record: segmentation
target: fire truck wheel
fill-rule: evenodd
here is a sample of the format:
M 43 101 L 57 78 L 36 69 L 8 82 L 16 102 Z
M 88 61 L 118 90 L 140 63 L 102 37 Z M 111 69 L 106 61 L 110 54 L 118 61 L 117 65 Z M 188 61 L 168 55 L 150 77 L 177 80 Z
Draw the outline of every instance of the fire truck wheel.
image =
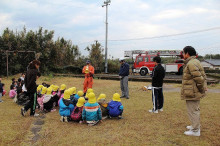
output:
M 140 71 L 140 75 L 143 76 L 145 76 L 148 72 L 148 70 L 146 69 L 141 69 Z
M 183 73 L 183 67 L 181 67 L 178 72 L 178 75 L 182 75 Z

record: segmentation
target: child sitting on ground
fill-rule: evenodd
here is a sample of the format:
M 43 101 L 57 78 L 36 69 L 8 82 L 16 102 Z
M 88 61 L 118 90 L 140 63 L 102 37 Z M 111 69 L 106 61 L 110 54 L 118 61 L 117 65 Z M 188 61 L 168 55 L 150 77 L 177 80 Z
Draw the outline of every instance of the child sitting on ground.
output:
M 108 109 L 107 111 L 108 102 L 106 102 L 106 95 L 104 94 L 100 94 L 98 98 L 97 99 L 98 104 L 99 103 L 102 113 L 102 119 L 106 119 L 108 115 Z
M 59 86 L 55 85 L 54 85 L 52 94 L 53 96 L 54 102 L 54 106 L 58 106 L 58 102 L 59 98 L 58 94 L 59 90 L 58 92 Z
M 89 90 L 88 88 L 85 96 L 85 100 L 88 100 L 88 97 L 89 93 L 94 93 L 93 89 L 91 88 L 89 88 Z
M 112 101 L 110 101 L 107 108 L 108 110 L 109 118 L 114 117 L 118 117 L 120 119 L 122 118 L 123 108 L 123 106 L 121 102 L 120 95 L 121 94 L 116 93 L 114 94 L 113 95 Z
M 40 107 L 40 111 L 41 109 L 43 112 L 44 107 L 43 109 L 43 103 L 44 97 L 47 91 L 47 88 L 45 87 L 43 87 L 41 92 L 41 96 L 37 98 L 38 103 Z
M 78 101 L 72 113 L 71 114 L 71 118 L 72 120 L 77 122 L 82 123 L 82 114 L 83 108 L 85 101 L 84 97 L 80 97 L 78 100 Z M 81 90 L 83 96 L 83 94 L 84 94 Z
M 99 105 L 96 101 L 96 98 L 94 93 L 89 93 L 88 96 L 88 101 L 84 106 L 82 115 L 82 119 L 88 123 L 88 126 L 92 126 L 97 124 L 98 122 L 102 120 L 102 115 L 101 110 Z
M 50 112 L 53 108 L 53 98 L 51 97 L 53 97 L 52 93 L 52 89 L 50 86 L 47 90 L 45 97 L 44 95 L 43 103 L 43 107 L 46 112 Z
M 73 91 L 73 94 L 71 95 L 71 99 L 73 102 L 73 103 L 75 107 L 77 103 L 79 98 L 81 97 L 77 94 L 76 93 L 76 88 L 74 87 L 72 87 Z
M 74 106 L 71 100 L 70 99 L 70 92 L 69 90 L 65 90 L 64 92 L 64 96 L 63 97 L 60 101 L 59 104 L 60 108 L 59 111 L 61 118 L 60 117 L 61 122 L 69 122 L 70 116 L 74 108 Z
M 60 101 L 62 99 L 64 95 L 64 91 L 66 90 L 66 85 L 64 84 L 62 84 L 58 93 L 59 100 L 58 101 L 58 106 Z
M 14 99 L 17 94 L 16 89 L 16 82 L 10 86 L 9 97 L 13 99 Z

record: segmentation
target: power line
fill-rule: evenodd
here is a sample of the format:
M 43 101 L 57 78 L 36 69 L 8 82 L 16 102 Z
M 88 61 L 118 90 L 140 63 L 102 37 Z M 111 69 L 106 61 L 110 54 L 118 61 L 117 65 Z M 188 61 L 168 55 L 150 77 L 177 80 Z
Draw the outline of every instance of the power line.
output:
M 188 32 L 175 34 L 165 35 L 159 36 L 149 37 L 137 38 L 129 39 L 115 40 L 108 40 L 111 41 L 127 41 L 140 40 L 151 39 L 155 39 L 169 37 L 177 36 L 189 34 L 197 33 L 209 31 L 220 29 L 220 27 L 215 27 L 213 28 L 206 29 L 200 30 L 199 30 Z

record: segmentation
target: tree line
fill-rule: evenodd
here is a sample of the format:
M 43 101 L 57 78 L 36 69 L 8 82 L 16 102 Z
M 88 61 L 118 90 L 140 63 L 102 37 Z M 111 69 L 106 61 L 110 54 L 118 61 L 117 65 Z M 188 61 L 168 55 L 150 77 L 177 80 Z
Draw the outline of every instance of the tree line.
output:
M 62 37 L 57 38 L 57 40 L 54 40 L 54 31 L 45 30 L 41 27 L 35 32 L 31 30 L 28 32 L 25 26 L 22 31 L 14 31 L 7 28 L 5 29 L 0 37 L 0 55 L 1 53 L 0 60 L 0 75 L 6 75 L 7 62 L 6 64 L 7 57 L 6 50 L 9 50 L 8 57 L 8 63 L 9 67 L 8 68 L 10 75 L 23 72 L 27 70 L 26 69 L 30 61 L 34 60 L 36 56 L 41 62 L 41 66 L 40 68 L 41 72 L 47 74 L 53 72 L 74 72 L 79 73 L 84 65 L 86 60 L 90 59 L 95 68 L 96 72 L 104 72 L 104 59 L 103 50 L 100 43 L 97 41 L 89 46 L 86 47 L 85 50 L 89 51 L 89 56 L 85 56 L 81 55 L 80 51 L 78 46 L 73 44 L 71 40 L 67 40 Z M 118 71 L 119 63 L 113 59 L 108 60 L 110 69 L 109 70 L 110 72 L 114 72 Z M 34 51 L 37 53 L 29 52 L 26 51 Z

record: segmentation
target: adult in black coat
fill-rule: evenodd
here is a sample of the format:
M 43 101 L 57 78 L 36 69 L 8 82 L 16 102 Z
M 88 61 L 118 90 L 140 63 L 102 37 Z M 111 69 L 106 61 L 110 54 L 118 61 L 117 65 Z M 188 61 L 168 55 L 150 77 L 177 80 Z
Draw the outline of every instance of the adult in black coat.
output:
M 38 70 L 40 66 L 40 61 L 36 60 L 34 60 L 29 64 L 28 68 L 24 81 L 25 86 L 27 90 L 27 96 L 29 97 L 29 101 L 22 109 L 21 107 L 21 112 L 22 116 L 25 116 L 25 114 L 28 110 L 28 109 L 32 110 L 30 112 L 30 116 L 36 116 L 39 114 L 35 114 L 35 110 L 37 101 L 36 91 L 37 87 L 36 82 L 37 78 L 41 75 L 40 74 Z

